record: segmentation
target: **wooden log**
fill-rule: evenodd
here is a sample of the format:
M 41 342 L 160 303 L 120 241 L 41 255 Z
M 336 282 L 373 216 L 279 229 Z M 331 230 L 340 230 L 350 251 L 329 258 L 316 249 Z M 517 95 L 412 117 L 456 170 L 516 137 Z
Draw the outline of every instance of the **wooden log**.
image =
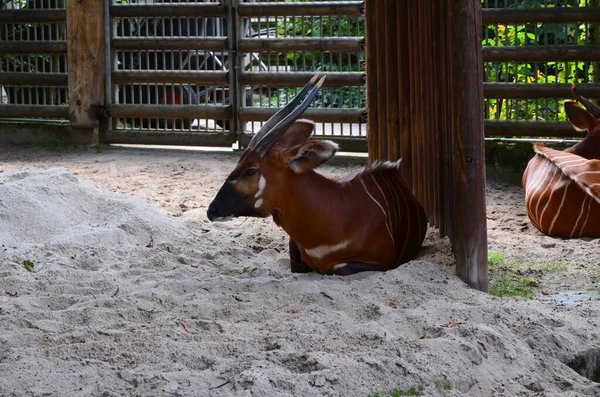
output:
M 571 124 L 567 122 L 531 121 L 517 121 L 495 120 L 485 120 L 484 124 L 485 132 L 485 137 L 535 137 L 562 138 L 581 137 L 585 136 L 586 132 L 575 130 Z
M 366 47 L 366 64 L 367 78 L 366 82 L 367 86 L 366 90 L 368 117 L 367 134 L 369 161 L 372 162 L 379 159 L 378 141 L 379 125 L 379 117 L 377 103 L 377 61 L 376 57 L 377 51 L 377 17 L 376 12 L 377 4 L 377 0 L 366 0 L 365 5 L 366 10 L 365 25 Z
M 384 22 L 385 18 L 385 2 L 377 1 L 376 12 L 377 22 L 375 26 L 376 30 L 376 35 L 375 72 L 378 76 L 377 81 L 377 100 L 376 105 L 378 109 L 378 155 L 377 160 L 387 160 L 387 143 L 388 129 L 387 118 L 388 118 L 386 105 L 387 101 L 386 63 L 385 51 L 386 47 L 387 28 Z
M 558 24 L 585 23 L 583 22 L 594 23 L 600 23 L 600 10 L 590 7 L 571 7 L 541 8 L 537 7 L 535 8 L 507 9 L 482 9 L 482 21 L 484 25 L 497 24 L 520 24 L 535 23 Z
M 316 140 L 325 139 L 330 140 L 338 144 L 340 152 L 355 152 L 364 153 L 367 149 L 367 143 L 364 138 L 352 137 L 348 137 L 324 135 L 311 135 L 309 139 L 312 140 Z M 242 134 L 238 136 L 238 142 L 240 143 L 240 147 L 245 148 L 248 144 L 252 138 L 253 134 Z
M 126 38 L 112 38 L 111 43 L 112 49 L 118 51 L 169 51 L 167 50 L 180 51 L 203 50 L 210 51 L 227 51 L 227 38 L 201 37 L 196 38 L 182 37 L 153 37 L 149 38 L 137 37 L 128 37 Z
M 412 129 L 411 122 L 411 103 L 410 54 L 410 41 L 406 39 L 409 35 L 409 16 L 404 6 L 398 7 L 396 15 L 398 28 L 396 42 L 399 47 L 397 60 L 399 79 L 398 78 L 400 96 L 399 100 L 400 112 L 400 153 L 402 158 L 401 167 L 401 173 L 403 178 L 409 187 L 412 187 L 412 166 L 411 133 Z
M 255 86 L 278 87 L 302 87 L 311 79 L 315 72 L 242 72 L 240 75 L 240 82 L 244 85 Z M 326 87 L 359 87 L 365 85 L 366 73 L 362 72 L 324 72 L 323 74 L 327 76 L 323 86 Z
M 0 47 L 0 54 L 10 54 L 14 55 L 19 54 L 67 54 L 67 41 L 58 40 L 56 41 L 39 41 L 3 41 Z
M 294 16 L 300 17 L 313 16 L 359 16 L 363 15 L 364 1 L 330 1 L 322 2 L 280 3 L 241 3 L 239 7 L 239 15 L 243 17 Z
M 457 275 L 474 288 L 487 292 L 488 288 L 487 253 L 487 235 L 485 205 L 485 153 L 484 149 L 482 104 L 483 100 L 482 79 L 481 26 L 481 0 L 447 0 L 449 7 L 449 24 L 448 29 L 450 73 L 449 77 L 451 90 L 452 142 L 453 156 L 452 160 L 453 176 L 453 226 L 452 245 L 457 264 Z
M 439 75 L 438 86 L 439 92 L 438 97 L 440 113 L 439 118 L 440 123 L 438 132 L 439 142 L 437 148 L 439 161 L 440 173 L 439 177 L 440 181 L 438 187 L 441 196 L 439 233 L 440 237 L 451 235 L 451 217 L 452 209 L 451 204 L 452 198 L 451 167 L 447 166 L 452 152 L 450 134 L 451 129 L 450 118 L 450 97 L 448 61 L 448 55 L 452 49 L 449 45 L 446 34 L 448 27 L 448 5 L 447 1 L 440 1 L 438 38 L 440 57 L 446 58 L 446 62 L 441 62 L 439 66 Z
M 111 105 L 108 110 L 111 117 L 118 118 L 138 118 L 193 119 L 209 119 L 224 120 L 229 118 L 231 114 L 231 106 L 203 105 L 125 105 L 120 104 L 116 105 Z
M 65 73 L 39 73 L 17 72 L 0 72 L 0 86 L 67 86 L 68 82 L 68 75 Z
M 0 117 L 5 118 L 35 118 L 39 117 L 44 118 L 69 119 L 69 106 L 39 105 L 0 105 Z
M 104 138 L 104 143 L 111 144 L 136 144 L 159 145 L 208 146 L 215 146 L 220 147 L 227 146 L 231 147 L 235 140 L 234 135 L 227 133 L 209 133 L 191 132 L 186 130 L 176 131 L 123 130 L 118 129 L 108 131 Z
M 227 9 L 224 5 L 217 3 L 197 3 L 193 4 L 169 3 L 155 3 L 153 4 L 111 4 L 110 9 L 110 13 L 112 17 L 119 18 L 146 17 L 171 17 L 192 18 L 215 17 L 227 17 Z
M 506 83 L 484 82 L 483 86 L 485 98 L 506 99 L 529 99 L 552 98 L 564 98 L 573 99 L 572 89 L 571 84 L 540 84 L 518 83 Z M 600 98 L 600 84 L 577 84 L 577 90 L 584 96 L 588 98 Z
M 306 52 L 363 52 L 365 45 L 363 37 L 324 37 L 320 38 L 310 37 L 297 37 L 295 38 L 244 38 L 239 40 L 239 50 L 243 52 Z
M 0 23 L 4 24 L 13 23 L 47 23 L 66 22 L 66 9 L 41 9 L 37 10 L 21 9 L 2 9 L 0 12 Z
M 396 42 L 398 26 L 397 25 L 397 6 L 400 5 L 396 0 L 387 0 L 379 6 L 384 6 L 385 16 L 385 24 L 387 28 L 387 36 L 385 50 L 385 56 L 386 72 L 385 77 L 387 92 L 386 98 L 387 114 L 387 159 L 391 161 L 397 161 L 400 157 L 399 147 L 400 135 L 400 113 L 398 82 L 399 78 L 398 67 L 398 46 Z
M 172 70 L 159 71 L 151 70 L 130 70 L 126 71 L 120 70 L 116 70 L 111 73 L 113 84 L 118 85 L 137 83 L 185 84 L 202 85 L 227 85 L 227 72 L 215 71 L 204 71 Z
M 84 2 L 68 1 L 67 6 L 68 81 L 69 110 L 72 129 L 74 134 L 89 136 L 89 143 L 92 143 L 93 135 L 99 124 L 100 120 L 103 116 L 102 109 L 105 103 L 105 55 L 104 12 L 105 2 Z
M 483 62 L 539 62 L 562 61 L 577 61 L 581 62 L 590 61 L 597 61 L 600 50 L 600 45 L 545 45 L 541 46 L 503 46 L 505 47 L 487 46 L 483 47 Z
M 335 108 L 330 109 L 324 108 L 308 108 L 303 114 L 303 118 L 309 119 L 318 122 L 345 123 L 364 123 L 366 120 L 366 109 L 357 109 Z M 240 119 L 243 121 L 266 121 L 280 109 L 276 108 L 244 107 L 239 110 Z

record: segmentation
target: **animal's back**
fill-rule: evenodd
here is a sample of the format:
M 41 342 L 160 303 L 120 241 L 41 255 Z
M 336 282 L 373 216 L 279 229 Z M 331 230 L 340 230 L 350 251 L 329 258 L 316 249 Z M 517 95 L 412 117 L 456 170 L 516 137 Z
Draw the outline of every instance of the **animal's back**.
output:
M 523 177 L 523 185 L 528 216 L 535 227 L 543 233 L 552 236 L 569 238 L 578 237 L 600 237 L 600 225 L 596 220 L 600 218 L 600 171 L 594 170 L 598 165 L 598 160 L 589 160 L 572 153 L 558 151 L 536 145 L 535 149 L 537 154 L 529 163 Z
M 389 267 L 395 267 L 414 258 L 420 249 L 427 229 L 427 221 L 424 209 L 403 180 L 397 163 L 383 162 L 385 163 L 376 163 L 366 168 L 360 175 L 360 180 L 369 196 L 386 215 L 386 227 L 394 243 L 396 254 L 396 263 Z

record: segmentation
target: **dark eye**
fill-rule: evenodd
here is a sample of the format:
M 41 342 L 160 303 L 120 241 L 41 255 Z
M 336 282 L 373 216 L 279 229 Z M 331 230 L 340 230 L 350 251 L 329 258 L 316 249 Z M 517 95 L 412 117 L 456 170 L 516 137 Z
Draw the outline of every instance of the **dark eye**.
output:
M 245 173 L 247 177 L 248 176 L 251 176 L 255 174 L 258 170 L 257 168 L 250 168 L 248 169 L 247 169 Z

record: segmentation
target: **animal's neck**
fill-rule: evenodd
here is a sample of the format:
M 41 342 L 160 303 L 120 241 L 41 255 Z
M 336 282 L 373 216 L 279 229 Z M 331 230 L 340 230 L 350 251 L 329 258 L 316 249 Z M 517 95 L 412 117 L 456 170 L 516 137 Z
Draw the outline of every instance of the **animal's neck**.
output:
M 284 189 L 273 214 L 274 221 L 279 225 L 289 234 L 292 239 L 302 246 L 311 246 L 313 241 L 327 241 L 331 239 L 337 239 L 336 234 L 343 232 L 343 214 L 353 210 L 346 208 L 351 202 L 348 184 L 341 184 L 325 177 L 311 170 L 301 174 L 294 175 L 293 179 Z
M 578 143 L 572 147 L 564 150 L 578 155 L 587 159 L 600 159 L 600 134 L 597 133 L 593 134 L 589 134 L 585 137 Z

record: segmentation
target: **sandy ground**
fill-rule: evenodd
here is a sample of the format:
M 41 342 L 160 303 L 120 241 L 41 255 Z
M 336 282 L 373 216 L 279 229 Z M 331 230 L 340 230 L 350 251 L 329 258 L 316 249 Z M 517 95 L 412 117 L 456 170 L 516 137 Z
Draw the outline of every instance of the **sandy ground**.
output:
M 600 396 L 600 386 L 565 365 L 586 352 L 600 352 L 600 300 L 591 300 L 572 305 L 557 305 L 553 294 L 574 290 L 596 291 L 600 267 L 600 240 L 556 240 L 540 235 L 527 221 L 520 188 L 492 182 L 487 191 L 489 250 L 505 255 L 507 265 L 542 282 L 534 300 L 495 297 L 467 288 L 455 275 L 448 241 L 431 230 L 419 258 L 388 273 L 364 273 L 348 277 L 289 273 L 286 235 L 268 219 L 237 219 L 227 223 L 209 223 L 204 212 L 238 157 L 234 154 L 191 151 L 106 148 L 100 153 L 82 149 L 54 152 L 36 148 L 0 148 L 0 396 L 374 396 L 377 391 L 421 389 L 424 396 Z M 358 167 L 354 161 L 341 161 L 323 168 L 323 173 L 336 176 Z

